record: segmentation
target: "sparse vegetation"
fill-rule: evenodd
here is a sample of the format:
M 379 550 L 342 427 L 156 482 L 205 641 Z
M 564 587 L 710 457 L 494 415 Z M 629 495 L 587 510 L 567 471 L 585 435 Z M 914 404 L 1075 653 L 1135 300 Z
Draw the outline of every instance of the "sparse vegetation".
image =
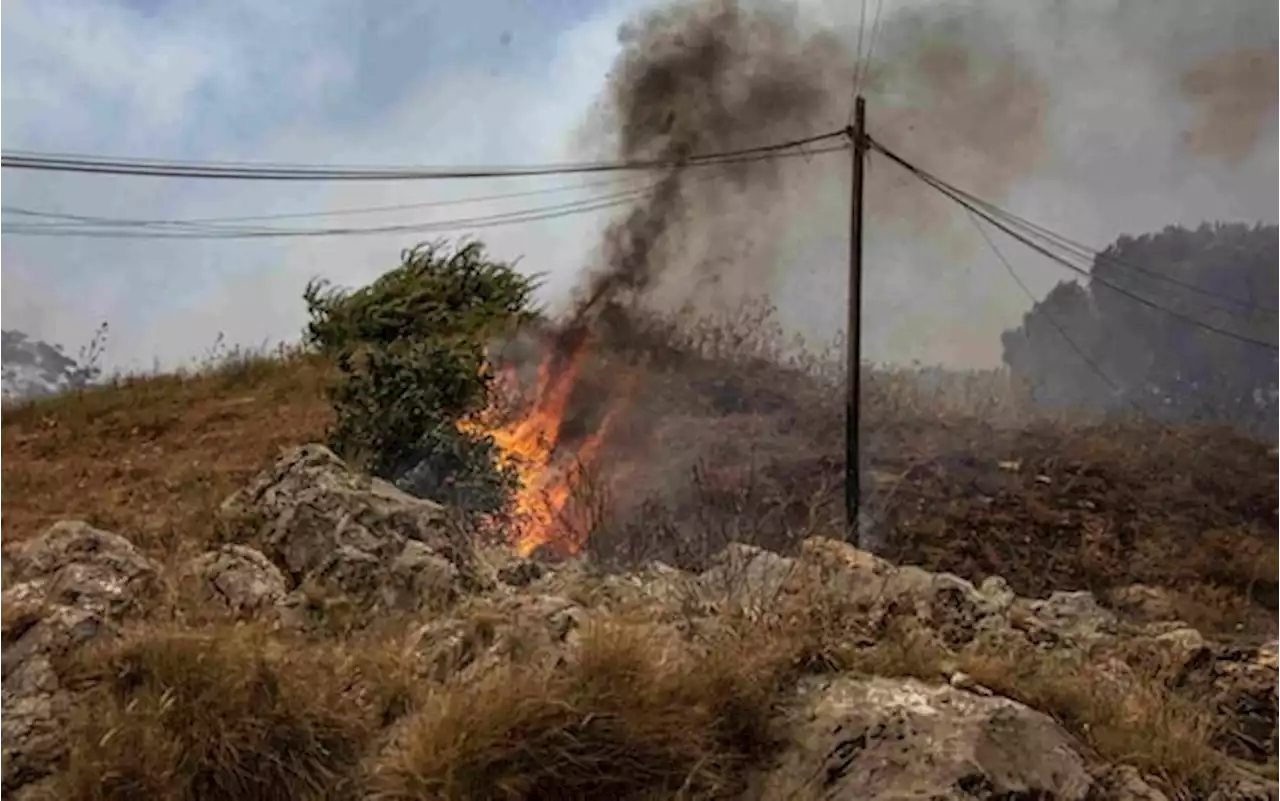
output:
M 400 740 L 375 768 L 373 797 L 385 801 L 535 799 L 731 798 L 740 791 L 748 768 L 772 752 L 780 736 L 774 724 L 780 689 L 789 667 L 785 651 L 772 646 L 761 650 L 762 640 L 725 639 L 710 649 L 698 649 L 657 627 L 605 621 L 584 631 L 566 666 L 544 660 L 504 666 L 469 684 L 437 688 L 408 722 Z
M 332 373 L 331 363 L 312 355 L 285 351 L 266 354 L 234 352 L 202 369 L 167 374 L 117 377 L 98 385 L 62 395 L 6 405 L 3 416 L 4 527 L 6 543 L 26 539 L 60 519 L 75 518 L 123 534 L 155 555 L 198 549 L 216 538 L 216 506 L 287 445 L 322 439 L 333 415 L 322 392 Z
M 72 673 L 91 686 L 89 702 L 75 720 L 66 770 L 58 777 L 57 796 L 68 801 L 129 801 L 145 798 L 197 801 L 295 799 L 315 801 L 350 798 L 355 770 L 381 719 L 373 693 L 361 692 L 354 659 L 336 643 L 312 643 L 302 648 L 257 626 L 224 626 L 202 630 L 140 629 L 110 647 L 86 651 Z

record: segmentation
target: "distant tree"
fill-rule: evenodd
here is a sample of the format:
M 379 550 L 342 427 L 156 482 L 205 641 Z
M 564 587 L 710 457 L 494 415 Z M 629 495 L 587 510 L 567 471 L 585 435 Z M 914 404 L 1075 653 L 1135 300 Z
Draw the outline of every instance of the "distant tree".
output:
M 1089 286 L 1062 282 L 1024 316 L 1022 327 L 1004 333 L 1004 360 L 1014 375 L 1027 383 L 1037 400 L 1048 405 L 1111 412 L 1137 407 L 1166 421 L 1226 423 L 1274 435 L 1276 422 L 1277 352 L 1246 343 L 1179 319 L 1178 314 L 1273 345 L 1277 342 L 1278 234 L 1276 225 L 1202 224 L 1194 230 L 1178 227 L 1136 237 L 1123 236 L 1094 259 Z M 1144 298 L 1176 315 L 1139 303 L 1113 287 Z
M 531 305 L 537 279 L 517 273 L 512 264 L 488 259 L 482 244 L 472 241 L 450 252 L 438 241 L 404 251 L 401 264 L 359 291 L 342 290 L 321 281 L 310 282 L 303 295 L 311 318 L 305 335 L 311 344 L 334 358 L 340 375 L 330 394 L 337 416 L 328 436 L 335 451 L 415 494 L 474 511 L 497 511 L 505 505 L 515 481 L 514 472 L 496 464 L 493 440 L 482 433 L 460 430 L 458 422 L 487 406 L 492 379 L 485 348 L 495 336 L 533 316 Z

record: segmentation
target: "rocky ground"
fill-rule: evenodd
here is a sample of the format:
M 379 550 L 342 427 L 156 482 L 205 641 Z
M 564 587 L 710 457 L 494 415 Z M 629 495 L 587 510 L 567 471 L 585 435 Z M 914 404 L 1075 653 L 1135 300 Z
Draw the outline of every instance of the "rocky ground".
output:
M 14 799 L 236 798 L 507 799 L 582 798 L 903 799 L 1045 799 L 1276 798 L 1277 647 L 1274 635 L 1227 638 L 1193 629 L 1153 587 L 1129 587 L 1126 604 L 1047 585 L 1027 596 L 995 574 L 975 584 L 954 574 L 895 564 L 836 540 L 811 536 L 792 557 L 732 544 L 699 574 L 653 562 L 625 572 L 606 572 L 585 558 L 549 563 L 482 546 L 453 526 L 445 509 L 354 474 L 323 446 L 291 449 L 222 503 L 208 552 L 165 560 L 119 534 L 66 520 L 5 548 L 3 622 L 3 788 Z M 1042 486 L 1063 476 L 1009 464 L 1007 474 Z

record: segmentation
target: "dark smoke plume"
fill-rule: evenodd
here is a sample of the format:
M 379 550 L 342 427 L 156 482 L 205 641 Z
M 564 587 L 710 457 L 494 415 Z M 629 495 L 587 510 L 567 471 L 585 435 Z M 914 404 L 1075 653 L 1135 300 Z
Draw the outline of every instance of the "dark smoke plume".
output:
M 732 0 L 687 3 L 650 13 L 619 32 L 623 49 L 608 79 L 601 110 L 606 128 L 615 132 L 619 158 L 681 161 L 695 155 L 745 148 L 815 133 L 830 109 L 832 77 L 852 63 L 851 55 L 831 32 L 804 33 L 794 18 L 775 7 L 748 9 Z M 601 253 L 602 267 L 589 278 L 575 310 L 574 320 L 582 322 L 597 316 L 604 307 L 633 302 L 653 289 L 669 265 L 664 248 L 674 247 L 690 217 L 710 221 L 727 209 L 731 196 L 756 185 L 774 187 L 780 165 L 771 159 L 711 168 L 674 166 L 661 177 L 650 196 L 607 230 Z M 711 263 L 699 267 L 703 280 L 715 269 Z
M 686 0 L 646 13 L 618 32 L 621 48 L 596 111 L 595 127 L 607 137 L 617 159 L 682 161 L 692 156 L 747 148 L 838 130 L 849 121 L 857 58 L 849 31 L 820 26 L 780 0 Z M 847 182 L 847 158 L 829 154 L 813 162 L 792 158 L 713 166 L 675 166 L 659 176 L 648 195 L 605 231 L 595 268 L 585 278 L 555 347 L 559 354 L 577 353 L 590 333 L 625 352 L 636 338 L 633 309 L 712 312 L 731 307 L 742 298 L 770 294 L 774 278 L 793 269 L 786 252 L 795 229 L 823 211 L 814 202 L 836 182 Z M 889 143 L 925 155 L 925 166 L 959 178 L 971 188 L 998 197 L 1038 165 L 1044 150 L 1044 88 L 993 17 L 969 8 L 960 12 L 926 9 L 886 16 L 876 56 L 859 88 L 873 103 L 872 133 Z M 874 214 L 932 237 L 940 209 L 911 180 L 885 167 L 872 172 L 868 192 L 875 195 Z
M 673 160 L 798 138 L 843 127 L 849 119 L 857 57 L 848 31 L 818 27 L 782 1 L 692 0 L 646 14 L 619 32 L 622 50 L 610 73 L 596 122 L 611 138 L 617 158 Z M 598 265 L 580 287 L 571 327 L 592 326 L 606 307 L 641 305 L 669 310 L 686 306 L 720 308 L 748 295 L 768 294 L 773 277 L 790 268 L 781 249 L 791 227 L 814 214 L 815 196 L 845 178 L 847 168 L 839 156 L 824 156 L 819 164 L 793 159 L 760 161 L 724 167 L 675 167 L 660 177 L 649 196 L 606 231 Z M 933 9 L 897 13 L 885 18 L 876 55 L 859 87 L 875 107 L 870 130 L 884 141 L 922 155 L 926 166 L 953 176 L 972 189 L 998 198 L 1037 167 L 1045 154 L 1045 88 L 994 17 L 969 8 L 957 12 Z M 869 192 L 875 194 L 874 215 L 929 233 L 938 211 L 912 181 L 886 168 L 873 172 Z

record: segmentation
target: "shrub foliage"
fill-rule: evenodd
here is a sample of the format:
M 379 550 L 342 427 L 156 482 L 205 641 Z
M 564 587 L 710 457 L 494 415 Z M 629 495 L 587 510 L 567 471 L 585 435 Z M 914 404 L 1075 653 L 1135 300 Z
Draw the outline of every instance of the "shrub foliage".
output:
M 502 509 L 516 480 L 513 471 L 497 466 L 492 438 L 459 428 L 459 421 L 487 406 L 493 377 L 484 355 L 491 339 L 530 319 L 537 278 L 519 274 L 512 263 L 489 259 L 481 243 L 471 241 L 451 250 L 438 241 L 403 251 L 401 264 L 367 286 L 351 292 L 318 280 L 309 283 L 304 293 L 310 318 L 306 334 L 309 343 L 335 359 L 340 377 L 329 392 L 336 416 L 328 438 L 336 452 L 415 494 L 473 511 L 492 512 Z

